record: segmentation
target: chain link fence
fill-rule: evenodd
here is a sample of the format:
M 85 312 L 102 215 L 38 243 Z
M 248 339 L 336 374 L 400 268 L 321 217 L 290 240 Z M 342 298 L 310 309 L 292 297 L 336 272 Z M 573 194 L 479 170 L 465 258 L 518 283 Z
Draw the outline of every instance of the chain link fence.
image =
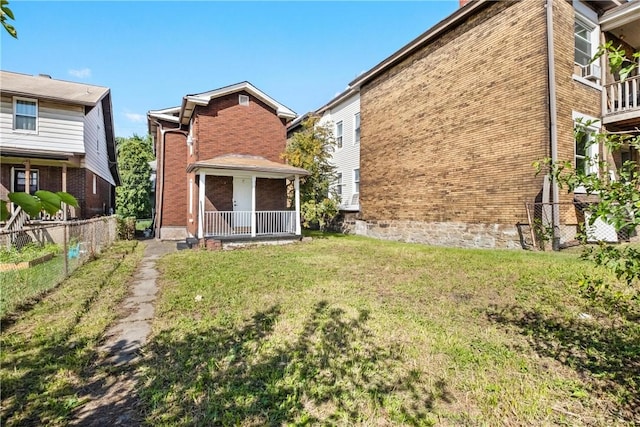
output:
M 31 222 L 18 231 L 0 231 L 0 272 L 1 294 L 3 313 L 7 307 L 12 307 L 12 300 L 21 300 L 54 287 L 86 262 L 90 260 L 115 241 L 117 237 L 116 216 L 109 216 L 85 220 L 61 222 Z
M 615 227 L 607 222 L 605 218 L 596 218 L 594 222 L 590 225 L 591 217 L 589 210 L 590 203 L 584 202 L 566 203 L 525 203 L 529 223 L 519 225 L 524 246 L 540 250 L 547 250 L 552 248 L 554 236 L 558 239 L 559 249 L 580 245 L 582 236 L 586 236 L 586 243 L 592 243 L 600 242 L 613 243 L 627 242 L 636 235 L 635 230 L 624 230 L 616 231 Z M 559 219 L 559 225 L 554 234 L 553 219 L 555 209 Z

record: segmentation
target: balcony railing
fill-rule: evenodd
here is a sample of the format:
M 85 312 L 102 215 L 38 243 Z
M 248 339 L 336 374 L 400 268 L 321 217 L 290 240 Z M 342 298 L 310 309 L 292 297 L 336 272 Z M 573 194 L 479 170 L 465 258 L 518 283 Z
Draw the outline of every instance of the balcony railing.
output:
M 239 236 L 253 236 L 252 223 L 252 211 L 205 211 L 203 215 L 203 228 L 204 236 L 230 237 Z M 296 230 L 295 211 L 255 211 L 255 236 L 290 235 L 294 235 Z
M 640 113 L 640 76 L 628 77 L 624 82 L 615 82 L 604 86 L 606 99 L 605 108 L 605 116 L 623 113 L 636 112 Z

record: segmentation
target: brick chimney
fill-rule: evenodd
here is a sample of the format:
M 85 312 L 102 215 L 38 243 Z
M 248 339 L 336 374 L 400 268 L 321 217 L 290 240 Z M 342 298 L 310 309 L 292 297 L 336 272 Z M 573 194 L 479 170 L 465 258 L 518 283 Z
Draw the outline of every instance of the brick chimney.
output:
M 462 7 L 464 6 L 472 0 L 459 0 L 459 6 Z

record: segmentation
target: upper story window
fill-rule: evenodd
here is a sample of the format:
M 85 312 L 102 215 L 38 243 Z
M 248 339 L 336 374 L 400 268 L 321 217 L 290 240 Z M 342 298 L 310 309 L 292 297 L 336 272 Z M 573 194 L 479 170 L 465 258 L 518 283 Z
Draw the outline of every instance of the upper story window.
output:
M 340 121 L 336 123 L 336 133 L 335 131 L 336 143 L 338 149 L 342 148 L 343 144 L 343 123 L 344 122 Z
M 576 13 L 574 23 L 574 62 L 575 64 L 574 75 L 596 83 L 601 77 L 601 71 L 599 61 L 591 62 L 593 57 L 596 53 L 599 42 L 599 28 L 597 22 L 597 16 L 593 16 L 593 11 L 583 5 L 579 1 L 576 5 Z
M 37 130 L 38 104 L 36 99 L 14 98 L 14 124 L 13 128 L 14 130 L 30 132 L 36 132 Z
M 354 144 L 359 144 L 360 142 L 360 113 L 356 113 L 354 117 L 354 130 L 355 128 L 354 135 Z
M 592 44 L 592 34 L 593 29 L 584 24 L 581 20 L 576 20 L 574 24 L 575 44 L 574 55 L 574 59 L 576 63 L 582 66 L 587 66 L 590 62 L 594 52 Z

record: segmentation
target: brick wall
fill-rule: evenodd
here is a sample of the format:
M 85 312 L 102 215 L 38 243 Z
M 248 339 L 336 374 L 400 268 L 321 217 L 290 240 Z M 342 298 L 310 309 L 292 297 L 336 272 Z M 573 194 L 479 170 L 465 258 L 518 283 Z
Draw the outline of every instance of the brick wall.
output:
M 542 176 L 536 177 L 532 162 L 550 156 L 549 143 L 546 26 L 544 1 L 526 0 L 517 2 L 504 1 L 492 3 L 462 24 L 435 40 L 361 88 L 361 215 L 368 225 L 368 234 L 386 238 L 444 244 L 448 241 L 433 230 L 446 229 L 450 244 L 460 246 L 517 247 L 516 223 L 527 221 L 524 203 L 534 201 L 542 192 Z M 600 103 L 593 101 L 591 92 L 572 80 L 573 60 L 573 9 L 569 2 L 555 1 L 556 65 L 559 92 L 558 131 L 561 158 L 573 158 L 573 132 L 572 109 L 583 109 L 585 113 L 598 115 Z
M 185 135 L 174 133 L 165 133 L 165 157 L 164 180 L 159 170 L 158 179 L 164 181 L 161 227 L 185 227 L 189 233 L 196 234 L 198 219 L 198 181 L 195 174 L 186 174 L 186 168 L 188 164 L 227 154 L 243 154 L 261 156 L 273 161 L 284 163 L 280 156 L 286 146 L 286 129 L 285 122 L 277 116 L 276 111 L 259 100 L 245 92 L 239 92 L 213 100 L 205 107 L 200 106 L 195 109 L 193 123 L 193 152 L 187 144 Z M 233 177 L 207 176 L 205 187 L 205 210 L 233 211 Z M 286 197 L 284 180 L 257 180 L 257 197 L 258 209 L 283 209 L 286 205 Z M 193 179 L 193 213 L 189 215 L 189 179 Z M 250 101 L 248 106 L 238 105 L 239 94 L 249 96 Z M 162 137 L 159 130 L 156 139 L 158 148 Z M 175 128 L 175 124 L 165 123 L 166 128 Z M 159 207 L 159 195 L 156 202 Z
M 287 206 L 286 187 L 286 181 L 283 179 L 264 179 L 258 178 L 256 182 L 256 210 L 261 211 L 272 211 L 285 210 Z
M 178 133 L 168 132 L 164 134 L 164 168 L 162 172 L 158 171 L 158 182 L 162 180 L 163 189 L 162 204 L 158 209 L 162 209 L 161 227 L 186 227 L 187 223 L 188 207 L 188 180 L 186 171 L 188 150 L 186 142 L 186 136 Z M 159 130 L 156 139 L 160 145 L 162 137 Z M 175 124 L 165 124 L 169 129 L 175 128 Z
M 211 176 L 207 176 L 205 186 L 205 210 L 210 211 L 233 211 L 233 177 Z
M 79 210 L 73 210 L 72 217 L 82 218 L 84 219 L 109 213 L 109 208 L 115 207 L 112 198 L 112 187 L 108 182 L 96 175 L 96 194 L 93 194 L 93 173 L 85 168 L 69 168 L 67 170 L 67 192 L 75 197 L 79 204 Z M 55 192 L 62 191 L 62 167 L 32 165 L 31 170 L 38 170 L 39 176 L 39 189 Z M 0 197 L 6 197 L 7 193 L 11 191 L 11 174 L 12 168 L 24 168 L 23 164 L 3 164 L 0 173 L 2 183 Z
M 194 133 L 196 156 L 198 160 L 204 160 L 230 153 L 261 156 L 276 162 L 284 163 L 280 156 L 284 152 L 286 141 L 286 127 L 284 121 L 278 117 L 273 109 L 254 97 L 245 92 L 239 92 L 230 95 L 215 99 L 206 107 L 197 107 L 195 112 L 197 116 Z M 249 96 L 250 100 L 248 106 L 239 105 L 238 100 L 240 94 Z

